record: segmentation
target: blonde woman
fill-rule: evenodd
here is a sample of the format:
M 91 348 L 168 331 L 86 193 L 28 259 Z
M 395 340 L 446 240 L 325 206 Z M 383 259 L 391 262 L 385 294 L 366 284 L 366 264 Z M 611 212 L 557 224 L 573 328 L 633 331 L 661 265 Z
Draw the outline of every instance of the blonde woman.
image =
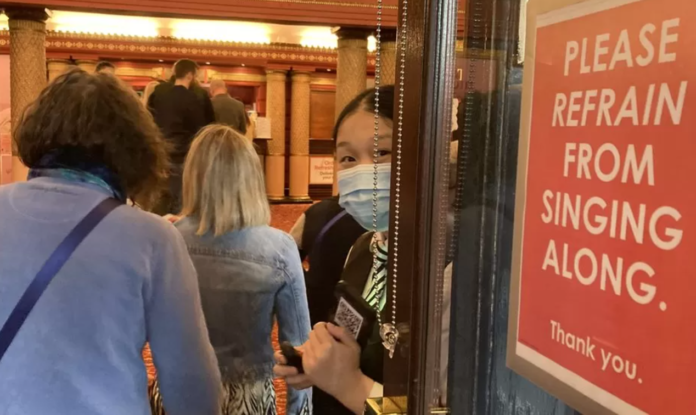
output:
M 144 90 L 141 98 L 142 102 L 145 106 L 149 108 L 150 107 L 149 102 L 150 98 L 154 92 L 156 87 L 162 82 L 155 79 L 147 84 Z
M 274 320 L 278 321 L 280 340 L 299 346 L 305 342 L 311 329 L 302 268 L 296 244 L 290 236 L 269 226 L 270 214 L 260 162 L 251 142 L 228 126 L 214 125 L 203 129 L 193 142 L 185 164 L 183 180 L 183 204 L 182 219 L 175 224 L 185 240 L 198 273 L 203 308 L 211 340 L 217 355 L 227 396 L 223 408 L 223 414 L 245 415 L 276 414 L 273 383 L 273 353 L 271 335 Z M 288 390 L 287 415 L 309 414 L 311 410 L 311 396 L 309 392 Z

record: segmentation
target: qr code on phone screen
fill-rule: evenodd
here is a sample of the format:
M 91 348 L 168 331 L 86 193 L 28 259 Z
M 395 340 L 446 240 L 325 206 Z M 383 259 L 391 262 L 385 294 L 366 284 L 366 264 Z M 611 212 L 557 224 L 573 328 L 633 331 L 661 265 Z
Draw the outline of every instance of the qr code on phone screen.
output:
M 355 339 L 357 339 L 363 323 L 363 318 L 358 311 L 353 308 L 344 298 L 341 298 L 338 305 L 335 315 L 334 322 L 347 330 L 352 334 Z

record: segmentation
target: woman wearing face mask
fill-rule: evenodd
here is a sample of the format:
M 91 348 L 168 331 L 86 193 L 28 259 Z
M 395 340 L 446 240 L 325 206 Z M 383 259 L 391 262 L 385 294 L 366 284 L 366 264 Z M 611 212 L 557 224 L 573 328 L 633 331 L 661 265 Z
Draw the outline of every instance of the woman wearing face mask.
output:
M 342 280 L 362 296 L 374 309 L 382 311 L 386 302 L 386 281 L 387 239 L 391 170 L 394 86 L 384 86 L 379 89 L 378 140 L 375 144 L 375 89 L 366 91 L 349 103 L 338 118 L 334 131 L 339 193 L 339 203 L 367 232 L 353 245 L 342 274 Z M 302 346 L 304 374 L 300 375 L 296 369 L 285 365 L 285 359 L 277 354 L 276 375 L 286 379 L 289 386 L 300 389 L 315 385 L 314 411 L 318 414 L 362 414 L 365 400 L 372 396 L 381 396 L 383 346 L 376 329 L 362 351 L 348 332 L 329 323 L 318 323 L 310 335 L 310 340 Z M 377 206 L 376 227 L 373 221 L 373 201 L 375 171 L 377 175 Z M 374 257 L 379 263 L 373 264 Z M 376 228 L 377 233 L 370 232 Z

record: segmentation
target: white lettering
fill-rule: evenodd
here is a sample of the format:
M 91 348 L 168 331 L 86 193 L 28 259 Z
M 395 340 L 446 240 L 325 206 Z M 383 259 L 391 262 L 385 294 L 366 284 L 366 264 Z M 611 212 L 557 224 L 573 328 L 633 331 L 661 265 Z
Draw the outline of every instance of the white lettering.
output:
M 609 70 L 614 70 L 617 63 L 621 62 L 625 62 L 627 67 L 631 68 L 634 66 L 629 38 L 628 30 L 624 29 L 621 33 L 613 54 L 609 67 Z
M 609 48 L 605 44 L 610 38 L 610 34 L 602 34 L 597 36 L 595 42 L 594 59 L 593 72 L 601 72 L 606 71 L 607 67 L 607 63 L 600 63 L 600 59 L 608 54 Z
M 659 55 L 658 62 L 661 63 L 672 62 L 676 61 L 676 53 L 667 53 L 667 46 L 672 43 L 676 43 L 679 38 L 679 33 L 670 33 L 670 29 L 677 28 L 680 24 L 680 19 L 678 18 L 665 21 L 662 24 Z
M 655 275 L 655 271 L 649 265 L 642 262 L 636 262 L 629 267 L 626 276 L 626 287 L 630 297 L 637 303 L 644 305 L 649 304 L 654 299 L 656 292 L 656 286 L 641 282 L 639 286 L 642 293 L 639 294 L 634 288 L 633 279 L 636 273 L 641 272 L 645 273 L 650 279 Z
M 675 103 L 669 87 L 666 83 L 661 84 L 659 92 L 654 124 L 658 126 L 661 125 L 663 111 L 665 104 L 669 107 L 670 116 L 674 125 L 680 125 L 688 83 L 687 81 L 681 81 L 679 93 L 676 105 Z
M 559 126 L 564 127 L 563 111 L 564 111 L 567 105 L 567 100 L 566 95 L 562 93 L 557 93 L 555 102 L 552 125 L 554 127 Z
M 569 76 L 570 68 L 570 62 L 574 60 L 578 57 L 579 47 L 578 43 L 575 41 L 569 41 L 566 46 L 565 63 L 565 67 L 564 74 L 566 77 Z
M 665 229 L 664 234 L 670 238 L 666 240 L 661 238 L 657 230 L 658 221 L 665 216 L 669 216 L 676 222 L 681 221 L 681 214 L 674 208 L 666 206 L 662 206 L 654 212 L 650 219 L 649 228 L 649 232 L 651 239 L 656 246 L 661 249 L 667 251 L 673 250 L 680 245 L 683 235 L 683 231 L 681 230 L 668 227 Z
M 645 67 L 652 63 L 655 55 L 655 49 L 652 42 L 648 37 L 648 34 L 654 33 L 656 29 L 655 25 L 651 24 L 645 24 L 641 29 L 639 37 L 641 45 L 644 47 L 645 55 L 640 55 L 635 59 L 639 66 Z

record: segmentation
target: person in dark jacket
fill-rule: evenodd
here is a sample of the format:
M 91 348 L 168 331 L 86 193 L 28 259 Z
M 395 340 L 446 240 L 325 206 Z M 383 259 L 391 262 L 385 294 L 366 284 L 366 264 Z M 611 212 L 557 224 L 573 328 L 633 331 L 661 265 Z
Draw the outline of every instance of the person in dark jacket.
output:
M 198 98 L 201 105 L 203 106 L 204 118 L 206 125 L 212 124 L 216 122 L 216 117 L 214 109 L 208 90 L 201 86 L 200 81 L 199 83 L 198 78 L 194 78 L 190 89 L 195 93 Z
M 194 92 L 194 83 L 198 70 L 198 65 L 193 61 L 186 59 L 177 61 L 174 67 L 174 80 L 157 86 L 150 98 L 148 105 L 153 114 L 155 121 L 170 144 L 171 170 L 169 192 L 162 200 L 156 210 L 157 214 L 178 214 L 181 205 L 182 169 L 191 143 L 197 132 L 209 123 L 206 114 L 205 106 L 200 97 L 199 93 Z
M 339 203 L 362 229 L 362 235 L 351 247 L 340 277 L 352 291 L 360 293 L 368 304 L 383 315 L 385 321 L 387 236 L 393 119 L 394 86 L 384 86 L 380 88 L 379 125 L 379 135 L 377 145 L 377 159 L 378 181 L 375 189 L 375 142 L 373 137 L 375 125 L 375 89 L 365 91 L 348 104 L 337 120 L 334 131 L 339 188 Z M 286 380 L 289 386 L 298 389 L 314 386 L 314 409 L 317 414 L 345 415 L 361 413 L 367 398 L 381 396 L 383 376 L 382 359 L 384 352 L 377 325 L 373 326 L 374 332 L 362 350 L 346 330 L 327 323 L 316 324 L 308 343 L 302 344 L 304 374 L 300 375 L 296 369 L 286 366 L 283 356 L 277 355 L 276 375 Z M 330 361 L 320 354 L 324 349 L 314 348 L 312 343 L 321 340 L 322 345 L 330 345 L 338 354 Z M 373 194 L 377 192 L 378 205 L 377 218 L 373 216 Z M 375 218 L 377 225 L 377 234 L 371 232 Z M 326 363 L 323 368 L 316 364 L 320 360 Z M 372 265 L 375 258 L 379 261 L 376 267 Z M 323 321 L 329 321 L 330 316 L 326 315 Z
M 244 104 L 240 101 L 231 97 L 228 92 L 226 84 L 223 80 L 213 80 L 210 84 L 210 92 L 212 96 L 212 103 L 215 114 L 216 122 L 231 127 L 244 136 L 247 130 L 247 118 Z
M 353 244 L 365 231 L 339 204 L 339 196 L 334 196 L 311 206 L 300 218 L 290 232 L 299 247 L 301 258 L 308 261 L 309 269 L 305 273 L 305 280 L 309 305 L 310 317 L 312 326 L 325 320 L 338 303 L 334 294 L 336 286 L 340 279 L 347 256 Z

